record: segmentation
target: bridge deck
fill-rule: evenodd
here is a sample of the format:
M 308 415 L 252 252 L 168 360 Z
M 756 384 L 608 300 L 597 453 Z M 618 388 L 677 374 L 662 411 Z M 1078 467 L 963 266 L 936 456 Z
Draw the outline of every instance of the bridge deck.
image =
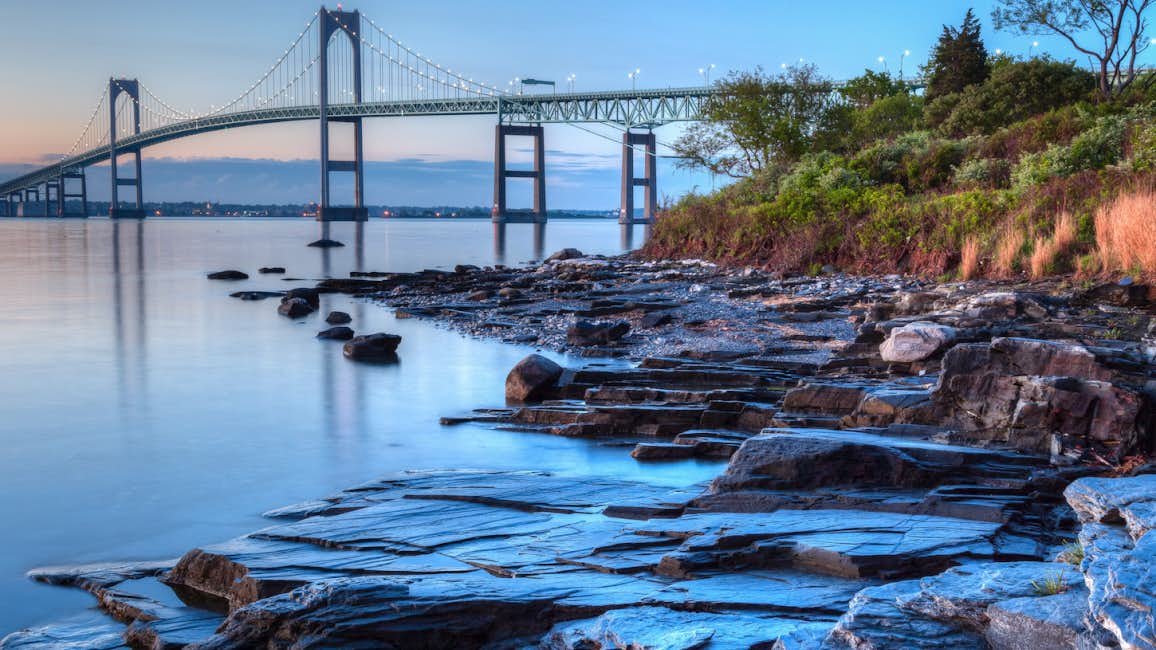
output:
M 670 89 L 524 95 L 479 96 L 456 99 L 412 100 L 329 105 L 329 118 L 354 117 L 390 117 L 456 115 L 497 115 L 500 121 L 523 123 L 612 123 L 624 126 L 656 126 L 664 123 L 699 120 L 704 101 L 717 91 L 706 87 Z M 250 110 L 184 121 L 118 139 L 117 151 L 125 153 L 161 143 L 208 132 L 259 124 L 320 119 L 320 108 L 312 106 Z M 109 158 L 109 147 L 105 145 L 79 154 L 0 184 L 0 197 L 53 180 L 63 172 L 96 164 Z

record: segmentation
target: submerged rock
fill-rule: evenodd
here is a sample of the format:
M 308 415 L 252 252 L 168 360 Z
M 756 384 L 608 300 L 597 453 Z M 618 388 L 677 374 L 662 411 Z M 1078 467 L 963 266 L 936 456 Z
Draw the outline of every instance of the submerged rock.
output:
M 283 298 L 278 308 L 278 313 L 289 318 L 300 318 L 309 315 L 315 311 L 315 307 L 309 303 L 306 299 L 298 297 L 287 297 Z
M 563 371 L 560 365 L 545 357 L 537 354 L 532 354 L 521 360 L 508 374 L 505 384 L 505 394 L 507 400 L 517 402 L 540 401 L 556 384 Z
M 286 269 L 283 267 L 275 266 L 273 267 L 262 267 L 258 269 L 258 272 L 262 274 L 282 274 L 286 272 Z
M 349 323 L 352 321 L 352 317 L 348 313 L 341 311 L 331 311 L 326 317 L 325 321 L 330 324 L 335 325 L 340 325 Z
M 358 361 L 383 362 L 392 362 L 397 360 L 396 350 L 402 340 L 402 336 L 384 333 L 376 333 L 368 335 L 358 336 L 345 343 L 343 353 L 346 358 Z
M 248 274 L 238 270 L 224 270 L 222 271 L 207 273 L 207 278 L 213 280 L 244 280 L 249 278 Z
M 344 245 L 342 242 L 330 239 L 323 238 L 310 243 L 306 246 L 313 247 L 322 248 L 343 247 Z
M 315 338 L 323 339 L 348 341 L 352 339 L 355 334 L 354 330 L 346 326 L 336 326 L 318 332 Z

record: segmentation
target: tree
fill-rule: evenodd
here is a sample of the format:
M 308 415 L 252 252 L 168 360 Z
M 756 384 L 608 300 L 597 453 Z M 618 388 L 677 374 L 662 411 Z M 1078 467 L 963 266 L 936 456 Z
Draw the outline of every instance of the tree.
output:
M 861 76 L 850 79 L 840 87 L 839 92 L 843 99 L 857 109 L 865 109 L 883 98 L 908 93 L 908 86 L 900 80 L 894 78 L 887 72 L 878 72 L 867 69 Z
M 982 83 L 988 76 L 990 71 L 987 52 L 981 37 L 981 27 L 972 10 L 968 9 L 961 27 L 957 28 L 945 25 L 937 43 L 933 48 L 924 71 L 926 78 L 925 97 L 929 102 L 940 96 L 963 91 L 967 86 Z
M 1136 59 L 1150 44 L 1145 34 L 1147 27 L 1146 13 L 1155 0 L 999 0 L 999 5 L 992 12 L 993 21 L 997 29 L 1035 35 L 1057 35 L 1068 41 L 1074 48 L 1094 61 L 1098 70 L 1099 95 L 1108 100 L 1117 97 L 1129 88 L 1137 78 Z M 1150 84 L 1154 78 L 1150 76 L 1145 83 Z
M 760 67 L 753 72 L 732 72 L 717 84 L 720 93 L 707 100 L 703 109 L 703 121 L 691 126 L 673 147 L 680 158 L 678 166 L 686 168 L 703 168 L 715 173 L 735 177 L 751 175 L 778 165 L 797 161 L 803 154 L 821 147 L 828 139 L 824 131 L 828 116 L 837 103 L 832 82 L 820 75 L 815 65 L 796 65 L 788 68 L 778 75 L 766 75 Z

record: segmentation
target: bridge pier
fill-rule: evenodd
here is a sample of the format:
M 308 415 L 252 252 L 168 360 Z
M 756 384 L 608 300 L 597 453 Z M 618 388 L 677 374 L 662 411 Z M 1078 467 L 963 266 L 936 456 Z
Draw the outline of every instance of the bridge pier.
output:
M 547 219 L 545 182 L 544 129 L 543 125 L 517 125 L 500 123 L 496 125 L 495 150 L 495 177 L 494 204 L 492 212 L 492 220 L 497 223 L 520 222 L 545 223 Z M 531 170 L 510 170 L 508 164 L 506 136 L 528 136 L 533 138 L 533 166 Z M 533 207 L 528 211 L 509 211 L 507 200 L 507 181 L 511 178 L 527 178 L 533 180 Z
M 109 89 L 110 136 L 109 141 L 111 187 L 110 210 L 110 218 L 141 218 L 145 216 L 143 204 L 141 151 L 139 147 L 120 152 L 117 148 L 117 120 L 116 101 L 121 93 L 125 93 L 132 99 L 133 111 L 133 132 L 138 135 L 141 130 L 139 85 L 137 80 L 110 78 Z M 118 154 L 127 153 L 134 156 L 135 170 L 135 178 L 120 178 L 118 171 Z M 120 207 L 119 190 L 122 186 L 135 187 L 135 207 Z
M 88 214 L 86 175 L 82 168 L 62 172 L 58 180 L 59 186 L 59 192 L 58 217 L 72 217 L 87 218 Z M 81 208 L 79 213 L 68 213 L 68 199 L 79 199 Z M 79 180 L 79 191 L 74 193 L 68 190 L 68 180 Z
M 46 218 L 54 215 L 54 213 L 58 213 L 63 205 L 58 181 L 46 181 L 44 184 L 43 216 Z M 56 205 L 56 210 L 52 210 L 54 202 Z
M 629 131 L 623 132 L 621 201 L 619 223 L 625 225 L 637 223 L 653 224 L 657 210 L 656 136 L 652 131 L 637 133 Z M 634 167 L 635 146 L 645 147 L 644 172 L 642 177 L 636 177 Z M 643 219 L 635 219 L 634 189 L 639 186 L 644 187 Z
M 362 97 L 361 41 L 356 31 L 361 28 L 360 11 L 327 10 L 323 6 L 320 12 L 319 91 L 321 193 L 317 214 L 318 221 L 367 221 L 369 212 L 364 203 L 363 156 L 363 126 L 361 117 L 342 117 L 330 118 L 329 113 L 329 65 L 328 47 L 333 34 L 341 31 L 349 38 L 352 48 L 353 104 L 361 104 Z M 354 132 L 354 161 L 330 160 L 329 131 L 329 122 L 353 123 Z M 352 207 L 332 205 L 330 193 L 330 172 L 350 172 L 354 174 L 354 203 Z

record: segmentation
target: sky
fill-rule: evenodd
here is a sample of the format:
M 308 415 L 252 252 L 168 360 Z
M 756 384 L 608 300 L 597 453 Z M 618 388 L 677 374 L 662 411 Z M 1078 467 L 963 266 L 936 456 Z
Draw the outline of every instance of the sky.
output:
M 761 66 L 770 70 L 801 60 L 818 65 L 823 74 L 838 79 L 859 75 L 864 68 L 913 71 L 924 62 L 944 23 L 958 24 L 970 6 L 983 22 L 986 47 L 1024 55 L 1038 39 L 1036 51 L 1071 58 L 1071 49 L 1056 37 L 1029 37 L 993 31 L 989 15 L 994 0 L 818 0 L 722 0 L 712 3 L 677 0 L 528 1 L 429 0 L 418 2 L 344 0 L 345 9 L 356 8 L 425 56 L 467 75 L 502 87 L 515 76 L 563 80 L 576 74 L 576 90 L 630 89 L 629 72 L 639 68 L 638 87 L 681 87 L 704 83 L 698 69 L 714 64 L 714 75 Z M 136 77 L 172 106 L 196 112 L 228 101 L 258 78 L 293 40 L 320 5 L 316 0 L 220 0 L 131 2 L 119 0 L 0 0 L 0 85 L 8 101 L 0 102 L 0 176 L 9 176 L 39 162 L 55 160 L 79 135 L 110 76 Z M 280 196 L 285 203 L 316 200 L 317 181 L 299 173 L 317 156 L 317 123 L 306 122 L 244 128 L 196 136 L 145 149 L 145 200 L 179 200 L 257 202 Z M 493 117 L 487 117 L 375 118 L 366 124 L 366 159 L 383 163 L 367 171 L 367 200 L 394 205 L 488 205 L 492 198 Z M 549 207 L 601 209 L 617 204 L 620 144 L 567 125 L 549 125 L 546 132 Z M 674 198 L 687 191 L 709 189 L 714 180 L 705 175 L 674 170 L 669 159 L 660 162 L 659 194 Z M 657 130 L 661 142 L 675 141 L 682 127 L 670 124 Z M 180 182 L 150 183 L 150 172 L 177 180 L 183 162 L 189 175 Z M 107 197 L 102 183 L 93 183 L 94 200 Z M 276 161 L 297 161 L 278 175 Z

